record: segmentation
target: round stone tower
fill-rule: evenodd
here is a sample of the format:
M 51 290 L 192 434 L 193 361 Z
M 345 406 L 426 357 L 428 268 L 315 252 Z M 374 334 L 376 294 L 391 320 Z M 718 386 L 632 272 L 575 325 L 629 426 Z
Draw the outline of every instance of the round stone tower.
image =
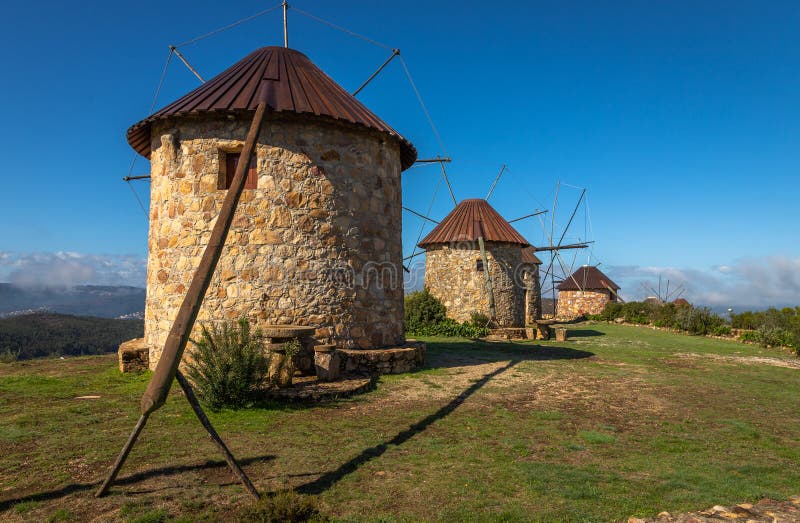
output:
M 314 326 L 317 340 L 347 348 L 376 348 L 404 343 L 401 229 L 401 171 L 412 165 L 417 156 L 413 146 L 348 93 L 298 51 L 277 47 L 259 49 L 206 83 L 127 130 L 129 145 L 151 161 L 151 193 L 145 334 L 152 369 L 156 365 L 168 333 L 201 257 L 230 182 L 262 89 L 266 89 L 269 111 L 249 165 L 248 178 L 224 248 L 198 317 L 198 323 L 247 317 L 255 324 L 289 324 Z
M 523 327 L 525 323 L 525 302 L 526 286 L 524 278 L 523 248 L 530 245 L 485 199 L 468 199 L 463 201 L 418 244 L 426 250 L 425 285 L 431 293 L 442 301 L 447 310 L 447 316 L 461 322 L 469 320 L 474 312 L 490 315 L 489 294 L 486 277 L 488 271 L 495 300 L 496 318 L 499 327 Z M 488 266 L 485 265 L 478 241 L 479 237 L 483 238 Z

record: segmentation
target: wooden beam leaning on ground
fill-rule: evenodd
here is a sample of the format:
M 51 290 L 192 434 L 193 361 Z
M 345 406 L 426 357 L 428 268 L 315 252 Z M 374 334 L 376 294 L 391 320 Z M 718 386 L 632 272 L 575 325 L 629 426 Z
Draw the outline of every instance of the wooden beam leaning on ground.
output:
M 103 496 L 118 473 L 145 424 L 150 414 L 162 406 L 176 377 L 181 360 L 206 292 L 223 249 L 237 206 L 245 185 L 249 159 L 255 150 L 256 143 L 268 108 L 266 90 L 268 78 L 263 78 L 259 94 L 259 102 L 241 152 L 235 174 L 224 200 L 210 237 L 164 346 L 159 362 L 143 396 L 140 403 L 141 416 L 106 479 L 96 493 L 96 497 Z M 230 454 L 222 441 L 212 428 L 208 433 L 223 452 L 234 473 L 240 478 L 251 495 L 258 498 L 259 494 Z M 196 401 L 192 402 L 189 385 L 183 378 L 179 381 L 203 426 L 210 425 Z

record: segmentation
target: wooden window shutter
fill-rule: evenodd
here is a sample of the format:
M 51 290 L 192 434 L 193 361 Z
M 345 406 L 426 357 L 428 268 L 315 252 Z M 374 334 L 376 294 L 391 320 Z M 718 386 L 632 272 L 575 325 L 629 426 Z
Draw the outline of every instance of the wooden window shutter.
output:
M 226 166 L 225 185 L 224 189 L 229 189 L 232 183 L 235 174 L 239 159 L 239 153 L 228 153 L 226 156 Z M 255 153 L 251 156 L 244 189 L 257 189 L 257 178 L 256 157 Z

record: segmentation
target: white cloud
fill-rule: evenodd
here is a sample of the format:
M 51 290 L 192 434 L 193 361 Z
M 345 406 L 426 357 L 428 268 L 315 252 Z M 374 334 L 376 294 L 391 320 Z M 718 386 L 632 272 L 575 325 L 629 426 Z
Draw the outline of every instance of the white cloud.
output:
M 144 286 L 146 277 L 146 258 L 129 255 L 99 255 L 70 252 L 38 253 L 21 253 L 1 252 L 0 257 L 0 281 L 4 280 L 19 286 L 52 287 L 68 287 L 85 284 Z
M 742 259 L 729 264 L 717 265 L 705 270 L 670 267 L 615 266 L 600 267 L 622 287 L 621 295 L 629 299 L 642 299 L 645 294 L 652 295 L 652 291 L 645 291 L 645 287 L 657 287 L 660 274 L 662 278 L 662 294 L 668 279 L 673 290 L 678 284 L 686 289 L 683 297 L 696 304 L 720 308 L 732 306 L 736 308 L 749 307 L 758 308 L 800 305 L 800 259 L 781 256 Z

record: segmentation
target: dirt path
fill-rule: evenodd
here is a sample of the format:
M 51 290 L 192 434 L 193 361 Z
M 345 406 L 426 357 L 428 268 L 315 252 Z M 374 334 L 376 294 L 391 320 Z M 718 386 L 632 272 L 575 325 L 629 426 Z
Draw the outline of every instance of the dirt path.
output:
M 749 356 L 733 356 L 714 354 L 680 353 L 675 353 L 675 357 L 690 359 L 698 358 L 709 359 L 724 362 L 736 363 L 748 365 L 768 365 L 777 367 L 792 368 L 800 369 L 800 360 L 791 360 L 771 357 Z

